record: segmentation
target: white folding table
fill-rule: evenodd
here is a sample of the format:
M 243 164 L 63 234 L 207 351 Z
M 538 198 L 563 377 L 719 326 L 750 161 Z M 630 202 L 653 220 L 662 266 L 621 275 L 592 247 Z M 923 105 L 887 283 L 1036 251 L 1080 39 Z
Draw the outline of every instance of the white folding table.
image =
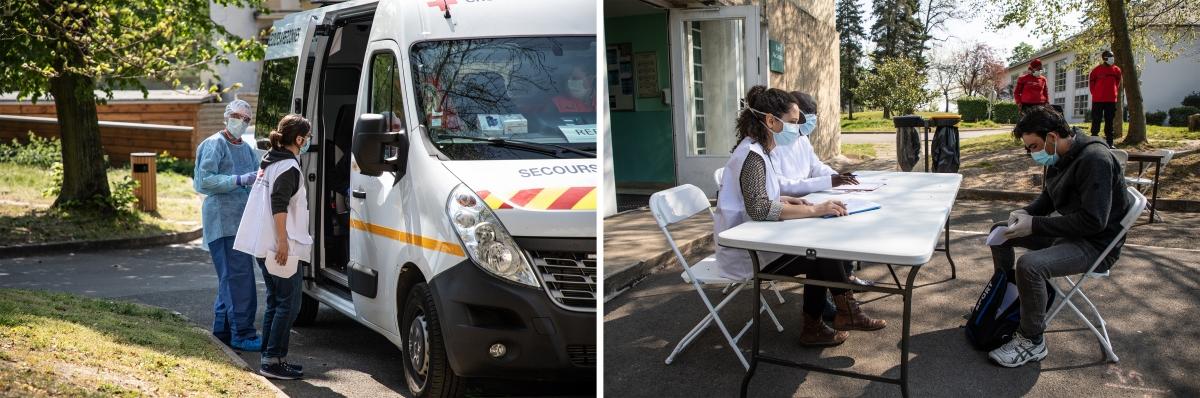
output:
M 911 301 L 915 278 L 921 266 L 931 260 L 934 250 L 945 251 L 949 259 L 949 216 L 962 179 L 960 174 L 888 172 L 862 172 L 857 175 L 860 182 L 879 182 L 884 184 L 880 189 L 868 192 L 840 193 L 825 191 L 808 195 L 805 199 L 814 203 L 830 199 L 855 198 L 880 203 L 880 209 L 834 218 L 816 218 L 768 222 L 748 222 L 720 233 L 717 238 L 720 246 L 748 250 L 755 270 L 761 269 L 756 252 L 772 252 L 816 258 L 871 262 L 887 264 L 898 287 L 867 286 L 755 272 L 753 309 L 760 308 L 759 285 L 763 279 L 793 282 L 859 291 L 869 291 L 902 295 L 904 302 L 902 325 L 900 375 L 898 379 L 828 368 L 760 355 L 758 312 L 754 311 L 755 320 L 750 366 L 742 381 L 741 396 L 745 397 L 759 361 L 836 375 L 900 385 L 903 396 L 908 397 L 908 344 L 910 329 Z M 901 285 L 892 265 L 910 266 L 906 284 Z M 944 230 L 946 235 L 944 248 L 937 248 L 938 239 Z M 952 278 L 956 275 L 952 258 Z

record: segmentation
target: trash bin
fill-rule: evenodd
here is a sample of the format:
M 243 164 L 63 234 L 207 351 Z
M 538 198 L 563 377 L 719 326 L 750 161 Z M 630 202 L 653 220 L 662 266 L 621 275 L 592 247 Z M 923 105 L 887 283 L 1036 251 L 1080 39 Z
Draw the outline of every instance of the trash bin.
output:
M 960 166 L 960 160 L 959 132 L 957 126 L 960 117 L 956 115 L 933 116 L 930 124 L 936 128 L 929 156 L 933 163 L 931 171 L 938 173 L 957 173 Z
M 921 140 L 918 129 L 925 129 L 925 120 L 919 116 L 915 115 L 906 115 L 893 118 L 894 125 L 897 129 L 896 139 L 897 155 L 897 160 L 902 171 L 909 172 L 920 159 L 921 153 Z
M 139 183 L 133 192 L 137 200 L 137 208 L 142 211 L 151 212 L 156 210 L 156 154 L 149 152 L 138 152 L 130 154 L 131 160 L 132 178 Z

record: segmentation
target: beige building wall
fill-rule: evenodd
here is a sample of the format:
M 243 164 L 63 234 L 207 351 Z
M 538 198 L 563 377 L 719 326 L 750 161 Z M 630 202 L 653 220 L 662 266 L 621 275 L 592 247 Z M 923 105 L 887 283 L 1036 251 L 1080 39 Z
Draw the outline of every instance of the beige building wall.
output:
M 840 92 L 839 35 L 835 28 L 835 4 L 833 0 L 726 0 L 725 4 L 733 5 L 756 4 L 764 5 L 761 15 L 765 16 L 769 40 L 780 42 L 784 47 L 785 73 L 770 72 L 770 86 L 790 91 L 796 90 L 808 93 L 814 97 L 818 106 L 818 126 L 816 131 L 809 137 L 819 158 L 826 159 L 840 155 Z

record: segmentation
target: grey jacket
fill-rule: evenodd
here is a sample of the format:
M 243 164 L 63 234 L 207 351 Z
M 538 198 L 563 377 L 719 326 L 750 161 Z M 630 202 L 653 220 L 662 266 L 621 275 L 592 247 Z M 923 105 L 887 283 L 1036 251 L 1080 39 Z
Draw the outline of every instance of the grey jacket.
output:
M 1047 168 L 1045 187 L 1039 196 L 1024 209 L 1033 216 L 1032 231 L 1033 235 L 1060 238 L 1080 238 L 1102 251 L 1121 230 L 1120 222 L 1131 204 L 1126 192 L 1126 186 L 1120 165 L 1102 139 L 1085 135 L 1075 127 L 1073 146 L 1054 165 Z M 1103 272 L 1118 258 L 1124 237 L 1096 271 Z M 1056 211 L 1062 216 L 1048 216 Z

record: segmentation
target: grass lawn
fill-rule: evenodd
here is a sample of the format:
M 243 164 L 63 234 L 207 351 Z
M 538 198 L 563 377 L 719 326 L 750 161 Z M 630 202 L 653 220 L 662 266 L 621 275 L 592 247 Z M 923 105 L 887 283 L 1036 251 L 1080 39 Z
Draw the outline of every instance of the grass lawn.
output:
M 91 299 L 65 294 L 6 289 L 0 289 L 0 396 L 258 396 L 272 396 L 273 392 L 246 371 L 234 365 L 204 333 L 182 318 L 163 310 L 125 302 Z
M 848 114 L 842 112 L 840 121 L 842 133 L 869 132 L 894 132 L 895 128 L 891 119 L 884 119 L 882 115 L 882 111 L 867 111 L 865 112 L 855 112 L 853 120 L 848 119 Z M 959 129 L 968 128 L 997 127 L 1006 126 L 988 120 L 977 122 L 959 122 Z M 951 113 L 937 112 L 917 112 L 916 114 L 925 118 L 929 118 L 936 115 L 952 115 Z
M 162 172 L 157 175 L 158 210 L 153 213 L 138 212 L 135 217 L 117 218 L 73 213 L 49 208 L 55 198 L 41 195 L 52 181 L 51 172 L 43 168 L 0 162 L 0 231 L 9 231 L 0 235 L 0 246 L 82 240 L 136 237 L 194 230 L 200 226 L 200 198 L 193 190 L 190 177 Z M 129 168 L 115 168 L 108 171 L 108 178 L 111 183 L 131 174 Z
M 878 157 L 874 145 L 865 143 L 863 144 L 841 144 L 841 154 L 847 157 L 857 159 L 868 159 Z

